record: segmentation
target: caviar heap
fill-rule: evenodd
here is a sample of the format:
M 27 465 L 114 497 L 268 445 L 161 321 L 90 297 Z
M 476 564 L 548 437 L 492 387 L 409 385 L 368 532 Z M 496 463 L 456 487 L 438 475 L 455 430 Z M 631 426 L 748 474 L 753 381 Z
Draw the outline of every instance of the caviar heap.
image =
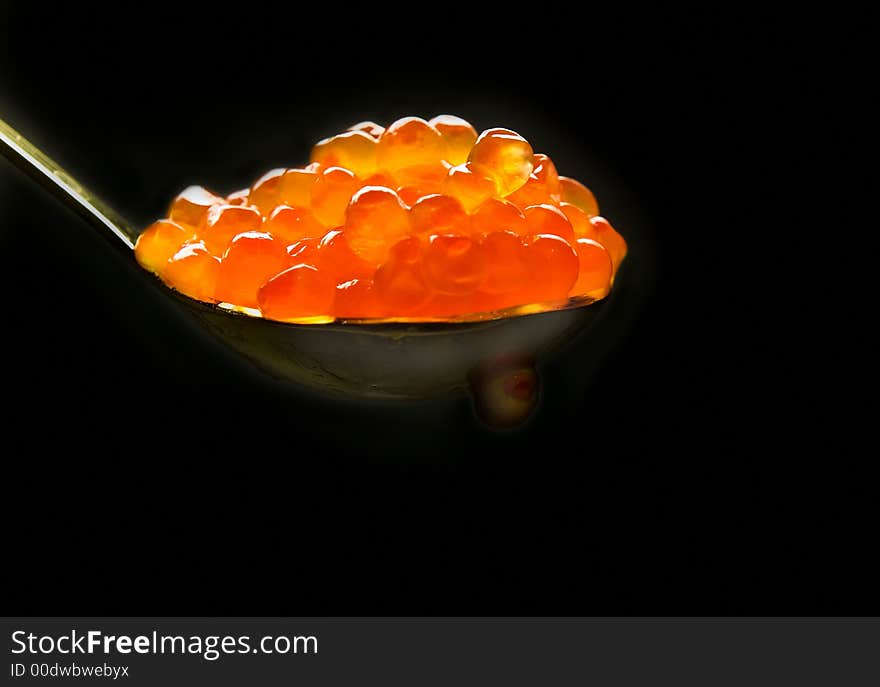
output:
M 593 192 L 576 180 L 559 175 L 549 156 L 534 152 L 527 140 L 509 129 L 491 128 L 479 135 L 466 120 L 442 114 L 428 121 L 417 117 L 399 119 L 386 128 L 366 121 L 316 144 L 306 167 L 270 170 L 249 187 L 223 197 L 198 186 L 187 187 L 172 203 L 167 215 L 140 234 L 135 250 L 138 261 L 170 286 L 195 299 L 250 309 L 266 318 L 287 321 L 370 318 L 439 320 L 466 316 L 485 317 L 514 306 L 542 304 L 543 310 L 563 306 L 575 295 L 598 299 L 607 296 L 627 243 L 601 215 Z

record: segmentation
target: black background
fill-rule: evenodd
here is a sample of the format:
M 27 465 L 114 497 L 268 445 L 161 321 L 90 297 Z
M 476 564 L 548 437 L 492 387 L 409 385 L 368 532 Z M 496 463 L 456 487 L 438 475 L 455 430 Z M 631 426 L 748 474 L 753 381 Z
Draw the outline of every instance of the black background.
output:
M 596 368 L 589 348 L 572 349 L 546 367 L 543 405 L 533 423 L 517 433 L 491 434 L 473 420 L 467 399 L 369 406 L 327 401 L 265 382 L 205 338 L 76 219 L 8 164 L 0 164 L 0 291 L 5 297 L 3 442 L 10 612 L 57 614 L 813 614 L 859 614 L 878 607 L 870 534 L 876 522 L 866 455 L 851 448 L 834 378 L 845 357 L 836 346 L 805 349 L 847 312 L 825 296 L 849 253 L 835 249 L 815 258 L 809 248 L 824 238 L 829 170 L 817 148 L 847 139 L 848 129 L 832 117 L 846 77 L 831 60 L 833 19 L 762 11 L 670 10 L 549 2 L 514 10 L 450 4 L 281 6 L 260 3 L 202 8 L 133 3 L 104 7 L 4 4 L 0 65 L 1 114 L 140 225 L 162 213 L 170 197 L 192 182 L 231 192 L 273 166 L 303 162 L 311 142 L 357 120 L 450 112 L 471 119 L 478 129 L 498 125 L 516 128 L 567 172 L 592 184 L 609 217 L 631 217 L 635 245 L 627 282 L 612 304 L 621 314 Z M 868 15 L 843 16 L 847 34 L 858 36 Z M 807 283 L 792 274 L 806 265 Z

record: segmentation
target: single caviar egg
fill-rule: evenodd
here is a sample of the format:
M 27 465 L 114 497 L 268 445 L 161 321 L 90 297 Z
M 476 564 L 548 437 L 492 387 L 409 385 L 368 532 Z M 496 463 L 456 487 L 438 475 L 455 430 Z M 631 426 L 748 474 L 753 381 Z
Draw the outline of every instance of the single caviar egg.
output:
M 433 193 L 427 192 L 423 189 L 411 186 L 399 186 L 396 190 L 399 196 L 406 206 L 413 207 L 418 201 L 418 200 L 428 195 L 433 195 Z
M 380 136 L 377 146 L 377 163 L 380 168 L 392 172 L 396 170 L 416 165 L 431 165 L 439 162 L 446 157 L 446 142 L 438 130 L 422 118 L 414 117 L 406 117 L 393 122 Z
M 627 251 L 627 244 L 623 238 L 604 217 L 596 216 L 589 219 L 594 232 L 586 238 L 592 238 L 602 244 L 608 251 L 616 270 L 626 255 Z
M 427 122 L 436 128 L 447 142 L 447 154 L 445 159 L 454 166 L 466 162 L 469 154 L 478 137 L 477 133 L 473 126 L 465 120 L 452 115 L 438 115 Z
M 315 267 L 318 263 L 318 245 L 321 239 L 309 237 L 298 240 L 286 246 L 286 251 L 288 258 L 287 265 L 292 266 L 298 264 L 309 264 Z
M 318 244 L 318 253 L 316 260 L 323 272 L 333 279 L 335 283 L 357 278 L 362 280 L 371 278 L 375 270 L 375 265 L 354 252 L 348 243 L 347 230 L 331 230 L 324 235 Z
M 324 170 L 313 185 L 311 193 L 311 205 L 314 216 L 326 227 L 337 227 L 344 224 L 346 209 L 353 194 L 357 191 L 359 184 L 357 177 L 348 169 L 333 166 Z
M 213 205 L 223 203 L 224 199 L 199 186 L 190 186 L 180 193 L 174 200 L 169 208 L 168 219 L 180 225 L 187 225 L 191 227 L 198 227 L 203 220 L 209 208 Z
M 263 221 L 262 215 L 255 207 L 223 204 L 212 206 L 209 210 L 200 236 L 211 253 L 218 256 L 222 255 L 229 243 L 235 235 L 245 232 L 257 230 L 261 228 Z
M 363 121 L 353 125 L 348 128 L 348 131 L 362 131 L 370 135 L 375 139 L 378 139 L 385 130 L 385 128 L 378 124 L 372 121 Z
M 456 198 L 468 212 L 472 212 L 495 194 L 495 183 L 492 178 L 476 170 L 471 163 L 464 163 L 450 168 L 443 182 L 443 192 Z
M 299 168 L 286 169 L 279 181 L 278 192 L 275 201 L 279 204 L 283 204 L 294 207 L 307 208 L 311 203 L 311 196 L 312 188 L 319 175 L 315 169 Z
M 438 161 L 434 163 L 415 165 L 399 168 L 394 173 L 394 178 L 400 186 L 422 189 L 423 195 L 439 192 L 449 169 L 449 165 L 443 161 Z
M 590 217 L 597 216 L 599 212 L 598 204 L 594 195 L 588 188 L 576 180 L 565 176 L 559 176 L 561 200 L 575 205 L 585 212 Z
M 429 285 L 438 291 L 449 294 L 467 294 L 476 291 L 486 278 L 487 270 L 486 260 L 482 247 L 467 236 L 452 234 L 431 235 L 424 254 L 424 274 Z
M 533 168 L 533 150 L 527 141 L 517 133 L 505 128 L 493 128 L 485 131 L 480 135 L 469 154 L 468 161 L 472 164 L 474 171 L 480 172 L 494 180 L 497 193 L 501 196 L 507 196 L 525 184 Z
M 397 193 L 390 188 L 368 186 L 356 191 L 344 213 L 344 230 L 348 244 L 355 253 L 363 259 L 377 265 L 385 259 L 391 246 L 410 232 L 410 225 L 407 210 Z
M 431 290 L 425 281 L 421 263 L 421 247 L 419 239 L 415 237 L 408 237 L 394 245 L 390 252 L 389 259 L 377 269 L 374 279 L 374 286 L 386 309 L 391 313 L 409 314 L 427 302 L 431 295 Z
M 563 201 L 559 205 L 559 209 L 563 211 L 572 226 L 575 236 L 579 238 L 587 238 L 591 236 L 594 230 L 590 221 L 590 217 L 578 206 Z
M 250 191 L 249 187 L 244 189 L 241 189 L 226 196 L 224 203 L 232 205 L 247 205 Z
M 250 231 L 236 235 L 232 240 L 223 255 L 217 279 L 216 296 L 218 300 L 241 306 L 254 308 L 258 307 L 257 294 L 263 283 L 286 267 L 288 263 L 288 255 L 283 242 L 266 232 Z
M 263 215 L 268 215 L 278 203 L 278 198 L 281 179 L 286 171 L 284 168 L 276 168 L 268 172 L 258 179 L 250 189 L 249 200 L 250 204 L 256 206 Z
M 590 295 L 597 298 L 603 297 L 610 287 L 611 278 L 613 273 L 613 266 L 611 258 L 608 252 L 603 245 L 589 238 L 579 238 L 574 245 L 579 259 L 579 271 L 577 280 L 572 289 L 573 295 Z
M 316 267 L 306 264 L 297 264 L 273 276 L 260 287 L 257 300 L 263 316 L 279 320 L 287 320 L 318 316 L 329 316 L 332 311 L 335 297 L 335 284 Z
M 528 233 L 528 229 L 525 216 L 517 206 L 503 199 L 491 198 L 484 203 L 479 208 L 472 216 L 472 223 L 474 231 L 479 234 L 486 234 L 502 230 L 524 235 Z
M 527 207 L 524 212 L 527 225 L 531 234 L 556 234 L 570 243 L 574 243 L 575 237 L 574 230 L 565 214 L 555 206 L 546 204 Z
M 308 208 L 302 207 L 292 207 L 285 205 L 278 205 L 265 222 L 265 230 L 287 243 L 291 243 L 304 238 L 314 238 L 322 236 L 325 231 L 324 226 L 316 219 Z
M 371 279 L 363 279 L 355 278 L 338 284 L 335 289 L 335 298 L 333 308 L 334 316 L 341 318 L 374 318 L 383 316 L 382 306 Z
M 410 222 L 413 234 L 426 237 L 432 234 L 457 233 L 469 234 L 469 217 L 459 201 L 454 197 L 438 194 L 421 197 L 412 207 L 410 211 Z
M 186 241 L 194 236 L 194 232 L 175 222 L 168 220 L 159 220 L 151 225 L 139 235 L 135 248 L 135 256 L 138 262 L 147 269 L 161 276 L 169 259 L 179 250 Z
M 486 280 L 481 284 L 481 289 L 490 294 L 509 294 L 515 297 L 518 293 L 528 283 L 528 272 L 527 249 L 522 236 L 515 232 L 506 230 L 492 232 L 485 235 L 482 240 L 482 245 L 487 267 Z M 512 305 L 515 303 L 509 302 L 505 305 Z
M 163 272 L 163 280 L 175 289 L 192 298 L 210 302 L 215 300 L 216 285 L 220 266 L 220 259 L 209 252 L 203 241 L 186 242 L 170 259 Z
M 368 176 L 376 170 L 377 148 L 377 140 L 365 131 L 348 131 L 321 141 L 314 146 L 311 153 L 311 162 L 317 162 L 324 167 L 338 166 L 348 169 L 361 178 Z
M 364 179 L 363 186 L 381 186 L 392 189 L 397 188 L 398 184 L 397 180 L 388 172 L 377 172 Z
M 530 282 L 528 288 L 528 294 L 532 302 L 539 302 L 565 299 L 577 279 L 579 268 L 579 261 L 577 253 L 568 241 L 556 234 L 537 234 L 529 237 L 527 252 L 527 261 L 530 273 Z
M 507 200 L 522 208 L 532 205 L 547 204 L 559 204 L 561 191 L 559 177 L 554 164 L 548 156 L 539 153 L 532 156 L 533 169 L 525 184 L 513 193 L 507 196 Z

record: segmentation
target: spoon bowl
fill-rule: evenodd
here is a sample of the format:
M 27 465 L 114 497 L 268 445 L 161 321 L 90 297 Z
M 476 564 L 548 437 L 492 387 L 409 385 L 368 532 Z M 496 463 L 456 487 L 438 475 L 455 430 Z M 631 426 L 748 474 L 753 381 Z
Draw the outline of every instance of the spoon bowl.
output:
M 562 344 L 591 321 L 598 313 L 599 307 L 586 304 L 536 313 L 511 316 L 481 321 L 420 322 L 346 321 L 323 324 L 300 324 L 279 322 L 224 309 L 169 290 L 171 294 L 193 318 L 216 337 L 243 355 L 258 368 L 274 377 L 324 391 L 364 397 L 404 398 L 425 398 L 467 388 L 476 372 L 489 367 L 499 369 L 537 359 Z

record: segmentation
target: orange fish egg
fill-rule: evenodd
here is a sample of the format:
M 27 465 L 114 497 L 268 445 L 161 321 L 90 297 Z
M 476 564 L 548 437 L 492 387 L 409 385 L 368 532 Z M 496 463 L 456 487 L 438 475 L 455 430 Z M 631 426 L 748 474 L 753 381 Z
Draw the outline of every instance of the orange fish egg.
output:
M 594 195 L 588 188 L 576 180 L 565 176 L 559 176 L 561 200 L 575 205 L 585 212 L 588 216 L 592 217 L 599 214 L 599 209 L 598 204 Z
M 280 185 L 280 181 L 286 170 L 283 168 L 276 168 L 266 173 L 256 181 L 250 190 L 249 199 L 249 203 L 257 207 L 264 216 L 268 216 L 278 203 L 278 197 Z
M 524 185 L 506 198 L 509 201 L 522 208 L 532 205 L 545 204 L 558 204 L 560 200 L 560 182 L 555 166 L 548 156 L 538 153 L 532 157 L 533 169 L 528 179 Z
M 318 250 L 319 238 L 310 237 L 298 240 L 286 246 L 286 252 L 288 256 L 287 265 L 292 266 L 296 264 L 309 264 L 316 267 L 318 263 Z
M 389 172 L 377 172 L 364 179 L 362 186 L 382 186 L 393 189 L 399 185 L 396 179 Z
M 472 216 L 472 222 L 473 230 L 479 234 L 486 234 L 497 231 L 509 231 L 523 235 L 528 233 L 528 229 L 525 216 L 517 206 L 503 199 L 491 198 L 478 208 Z
M 554 163 L 547 155 L 540 153 L 535 153 L 532 159 L 533 165 L 533 169 L 532 173 L 539 183 L 545 187 L 550 198 L 556 203 L 560 202 L 561 198 L 561 186 L 558 173 Z
M 224 203 L 232 205 L 247 205 L 250 191 L 249 187 L 234 192 L 226 196 Z
M 168 261 L 183 245 L 186 241 L 194 236 L 194 231 L 170 220 L 159 220 L 151 225 L 139 235 L 135 248 L 135 256 L 138 262 L 148 270 L 161 276 L 165 269 Z
M 374 288 L 372 280 L 355 278 L 338 284 L 335 289 L 335 298 L 333 308 L 334 315 L 339 318 L 374 318 L 383 316 L 382 304 Z
M 579 257 L 579 271 L 577 280 L 572 289 L 572 295 L 589 295 L 595 298 L 602 298 L 608 293 L 613 272 L 613 266 L 611 258 L 608 252 L 603 245 L 589 238 L 578 238 L 574 246 Z
M 498 195 L 507 196 L 525 184 L 533 168 L 533 150 L 527 141 L 517 133 L 505 128 L 493 128 L 485 131 L 479 136 L 470 153 L 468 159 L 475 171 L 483 174 L 494 180 Z
M 377 151 L 377 140 L 367 132 L 361 131 L 348 131 L 323 140 L 318 143 L 313 147 L 310 158 L 312 162 L 317 162 L 324 167 L 337 166 L 351 170 L 355 175 L 362 178 L 371 175 L 376 169 Z
M 438 291 L 450 294 L 467 294 L 476 291 L 485 280 L 487 273 L 487 264 L 484 252 L 480 245 L 467 236 L 456 234 L 441 234 L 431 236 L 424 253 L 424 273 L 428 284 Z
M 358 179 L 351 171 L 340 167 L 329 167 L 324 170 L 313 185 L 311 195 L 311 205 L 314 216 L 326 227 L 338 227 L 344 223 L 346 210 L 350 200 L 359 187 Z
M 374 278 L 374 287 L 384 306 L 390 313 L 410 314 L 428 301 L 431 291 L 424 279 L 421 263 L 421 246 L 418 238 L 408 237 L 394 245 L 391 249 L 388 260 L 379 267 Z
M 225 202 L 223 198 L 214 194 L 201 186 L 189 186 L 173 200 L 168 212 L 168 219 L 180 225 L 187 225 L 191 227 L 198 227 L 202 222 L 209 208 L 213 205 Z
M 369 121 L 362 121 L 351 126 L 346 130 L 351 131 L 362 131 L 368 134 L 377 140 L 385 130 L 385 128 L 375 122 Z
M 337 283 L 354 279 L 370 279 L 375 271 L 375 264 L 364 259 L 354 252 L 348 243 L 346 230 L 331 230 L 324 235 L 318 244 L 318 252 L 317 259 L 323 272 Z
M 571 224 L 576 237 L 581 238 L 587 238 L 593 235 L 593 228 L 590 222 L 590 218 L 582 209 L 575 205 L 563 201 L 559 204 L 559 208 L 566 216 Z
M 416 117 L 406 117 L 393 122 L 380 136 L 377 146 L 377 161 L 379 168 L 393 172 L 399 169 L 416 165 L 434 165 L 446 157 L 446 142 L 438 130 L 423 119 Z
M 614 268 L 616 270 L 628 252 L 626 242 L 623 238 L 604 217 L 598 216 L 594 216 L 590 220 L 594 232 L 586 238 L 592 238 L 602 244 L 606 249 L 611 257 Z
M 443 192 L 458 199 L 467 212 L 472 212 L 495 194 L 495 182 L 488 176 L 474 169 L 470 162 L 450 168 L 443 182 Z
M 406 206 L 413 207 L 418 201 L 420 199 L 428 195 L 433 195 L 432 193 L 428 193 L 421 189 L 415 187 L 399 186 L 396 190 L 399 196 Z
M 284 204 L 295 207 L 308 207 L 311 203 L 311 194 L 313 186 L 318 177 L 318 172 L 312 169 L 302 168 L 286 169 L 279 182 L 278 194 L 275 200 L 278 205 Z
M 271 233 L 286 243 L 291 243 L 298 240 L 311 237 L 316 238 L 322 236 L 326 231 L 324 227 L 313 215 L 310 210 L 305 207 L 292 207 L 285 205 L 278 205 L 265 222 L 265 230 Z
M 575 235 L 572 226 L 565 214 L 557 207 L 547 204 L 527 207 L 524 211 L 527 225 L 531 234 L 556 234 L 570 243 L 574 243 Z
M 465 120 L 452 115 L 438 115 L 428 122 L 439 131 L 447 143 L 447 154 L 445 159 L 454 166 L 466 162 L 469 154 L 478 137 L 477 133 L 473 126 Z
M 212 254 L 220 256 L 234 236 L 240 233 L 257 230 L 262 227 L 263 219 L 259 211 L 253 206 L 243 206 L 223 204 L 211 207 L 208 212 L 204 226 L 200 232 L 200 237 L 204 242 L 207 248 Z
M 450 165 L 444 161 L 438 161 L 430 164 L 415 165 L 399 168 L 394 173 L 394 180 L 401 186 L 420 188 L 427 193 L 435 193 L 439 191 L 448 172 Z
M 192 298 L 204 301 L 211 302 L 215 300 L 215 292 L 220 264 L 220 259 L 209 252 L 203 241 L 191 241 L 183 245 L 169 260 L 163 272 L 164 281 L 178 291 Z
M 319 316 L 331 316 L 335 297 L 335 284 L 316 267 L 306 264 L 299 264 L 288 268 L 273 276 L 260 287 L 257 298 L 260 310 L 265 317 L 278 320 L 288 320 Z
M 434 194 L 420 198 L 412 207 L 410 211 L 410 223 L 413 234 L 426 237 L 431 234 L 459 233 L 470 234 L 470 225 L 469 218 L 461 204 L 456 198 L 446 195 Z
M 568 241 L 556 234 L 538 234 L 529 236 L 527 250 L 527 261 L 530 273 L 528 290 L 529 300 L 533 302 L 551 301 L 566 299 L 577 278 L 580 264 L 577 253 Z
M 503 230 L 490 232 L 484 236 L 481 242 L 487 266 L 487 276 L 480 289 L 490 294 L 513 294 L 519 291 L 527 284 L 529 275 L 529 266 L 527 258 L 527 248 L 522 236 L 512 231 Z
M 373 264 L 381 263 L 386 257 L 392 244 L 409 234 L 410 230 L 409 216 L 406 208 L 395 191 L 386 187 L 368 186 L 357 191 L 345 211 L 344 231 L 348 244 L 355 253 L 363 259 Z
M 216 296 L 219 300 L 241 306 L 258 308 L 257 293 L 260 286 L 287 266 L 289 261 L 284 243 L 267 232 L 249 231 L 235 235 L 223 254 L 217 279 Z

